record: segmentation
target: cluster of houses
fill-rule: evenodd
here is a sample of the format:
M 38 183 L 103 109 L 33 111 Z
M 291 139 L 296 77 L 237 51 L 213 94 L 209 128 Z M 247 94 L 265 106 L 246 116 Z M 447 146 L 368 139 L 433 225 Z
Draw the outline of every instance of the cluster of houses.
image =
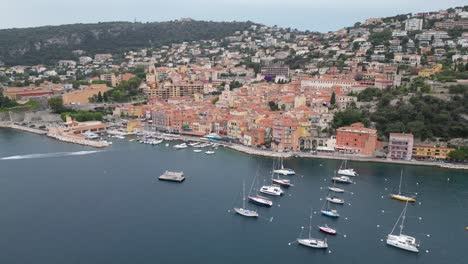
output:
M 148 104 L 115 106 L 114 116 L 136 117 L 148 121 L 153 129 L 165 132 L 201 136 L 211 133 L 216 133 L 227 140 L 254 147 L 267 148 L 276 151 L 314 151 L 353 154 L 363 156 L 376 156 L 385 147 L 387 157 L 398 159 L 445 159 L 450 149 L 437 147 L 413 146 L 413 136 L 408 134 L 390 134 L 388 145 L 378 141 L 376 129 L 366 128 L 360 123 L 336 129 L 336 135 L 330 135 L 331 123 L 336 112 L 351 107 L 369 106 L 372 110 L 374 103 L 358 102 L 355 95 L 368 88 L 389 89 L 400 86 L 415 77 L 431 77 L 443 69 L 442 63 L 448 61 L 468 63 L 468 12 L 462 8 L 387 18 L 371 18 L 352 27 L 326 33 L 312 33 L 261 25 L 254 25 L 222 39 L 177 43 L 157 48 L 125 52 L 123 62 L 115 63 L 111 54 L 97 54 L 89 57 L 85 51 L 75 51 L 78 60 L 63 60 L 52 66 L 28 66 L 0 67 L 0 74 L 7 75 L 13 81 L 27 71 L 37 73 L 29 76 L 28 82 L 33 83 L 46 77 L 55 76 L 60 80 L 59 84 L 44 82 L 23 87 L 3 87 L 4 95 L 16 99 L 43 96 L 62 96 L 66 104 L 87 104 L 90 98 L 116 87 L 122 81 L 136 76 L 127 72 L 142 68 L 146 76 L 139 88 L 148 98 Z M 111 85 L 101 84 L 82 85 L 75 89 L 70 83 L 79 75 L 88 76 L 89 81 L 98 79 Z M 453 29 L 462 29 L 461 33 L 454 36 Z

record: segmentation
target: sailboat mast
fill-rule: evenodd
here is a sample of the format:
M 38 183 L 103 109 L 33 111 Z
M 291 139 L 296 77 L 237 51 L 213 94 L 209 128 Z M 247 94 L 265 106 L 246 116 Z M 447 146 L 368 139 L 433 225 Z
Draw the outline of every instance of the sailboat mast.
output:
M 311 237 L 312 222 L 312 220 L 313 210 L 311 207 L 311 211 L 309 219 L 309 240 Z
M 401 170 L 400 181 L 399 185 L 398 194 L 401 195 L 401 190 L 402 180 L 403 170 Z
M 243 207 L 245 210 L 245 179 L 243 182 Z
M 404 226 L 405 219 L 406 217 L 406 213 L 408 202 L 406 202 L 405 207 L 403 211 L 402 220 L 400 227 L 400 234 L 401 236 Z

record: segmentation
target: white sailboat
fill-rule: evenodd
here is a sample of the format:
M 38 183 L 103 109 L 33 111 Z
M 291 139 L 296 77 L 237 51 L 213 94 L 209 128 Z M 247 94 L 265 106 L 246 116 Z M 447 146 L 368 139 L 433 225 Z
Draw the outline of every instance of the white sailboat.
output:
M 246 217 L 258 217 L 259 215 L 256 211 L 250 210 L 246 208 L 245 197 L 245 182 L 243 182 L 243 204 L 241 208 L 234 208 L 234 211 L 239 214 Z
M 343 183 L 350 184 L 354 182 L 349 178 L 350 177 L 345 176 L 336 176 L 332 178 L 332 181 L 338 183 Z
M 285 168 L 284 169 L 283 160 L 284 159 L 280 158 L 281 164 L 280 168 L 278 169 L 274 169 L 273 172 L 278 174 L 285 175 L 295 175 L 295 171 L 293 169 Z
M 257 205 L 271 207 L 273 204 L 273 202 L 269 199 L 263 196 L 258 195 L 258 191 L 257 193 L 253 195 L 251 194 L 254 188 L 255 183 L 256 185 L 256 180 L 258 175 L 257 174 L 254 178 L 249 194 L 248 198 L 250 202 L 257 204 Z
M 309 227 L 308 238 L 297 238 L 297 242 L 302 245 L 307 247 L 321 249 L 325 249 L 328 247 L 327 240 L 325 239 L 323 240 L 311 237 L 312 223 L 312 219 L 313 211 L 311 208 L 311 213 L 309 219 Z
M 328 189 L 333 192 L 338 193 L 344 193 L 345 190 L 341 188 L 336 187 L 336 183 L 337 182 L 333 181 L 333 186 L 329 186 Z
M 326 200 L 332 203 L 339 204 L 344 204 L 344 199 L 334 196 L 330 197 L 329 195 L 327 198 L 326 196 Z
M 284 179 L 279 176 L 279 173 L 276 174 L 276 177 L 274 172 L 273 174 L 272 172 L 272 183 L 276 184 L 280 186 L 286 187 L 286 188 L 294 186 L 291 182 L 291 180 L 289 179 Z M 275 162 L 273 162 L 273 170 L 275 166 Z
M 390 197 L 397 200 L 401 201 L 410 202 L 416 202 L 416 199 L 414 197 L 406 196 L 401 194 L 401 189 L 403 173 L 403 170 L 401 170 L 400 181 L 399 185 L 398 192 L 397 194 L 391 194 Z
M 341 165 L 337 173 L 338 175 L 349 176 L 353 177 L 358 176 L 358 173 L 352 168 L 346 168 L 347 166 L 347 160 L 344 160 Z
M 408 202 L 406 202 L 405 206 L 402 212 L 396 222 L 390 234 L 388 234 L 386 241 L 387 244 L 401 249 L 417 253 L 419 252 L 419 244 L 416 238 L 406 235 L 403 234 L 404 223 L 405 221 Z M 400 221 L 401 218 L 400 231 L 398 235 L 394 234 L 393 233 L 396 227 Z

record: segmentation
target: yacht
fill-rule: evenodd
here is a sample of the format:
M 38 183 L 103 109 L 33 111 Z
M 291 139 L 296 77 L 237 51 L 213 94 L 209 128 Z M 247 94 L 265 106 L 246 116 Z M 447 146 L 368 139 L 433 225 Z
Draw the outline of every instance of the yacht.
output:
M 354 182 L 348 177 L 346 176 L 335 176 L 337 177 L 333 177 L 332 180 L 333 181 L 337 183 L 345 183 L 349 184 Z
M 268 185 L 270 186 L 265 185 L 260 188 L 260 192 L 271 195 L 275 196 L 279 196 L 283 194 L 284 192 L 279 186 L 273 185 Z
M 270 207 L 273 205 L 273 202 L 267 198 L 262 196 L 256 195 L 252 196 L 248 196 L 249 201 L 258 205 Z
M 394 193 L 389 196 L 392 198 L 400 201 L 411 202 L 416 202 L 416 200 L 415 198 L 410 196 L 402 195 L 401 191 L 402 181 L 403 174 L 403 170 L 401 170 L 400 181 L 398 191 L 398 193 Z
M 336 235 L 337 233 L 338 232 L 334 229 L 325 224 L 324 226 L 318 226 L 319 230 L 322 232 L 327 233 L 325 234 Z
M 402 212 L 396 222 L 390 234 L 388 234 L 386 241 L 387 244 L 401 249 L 417 253 L 419 252 L 419 244 L 416 239 L 416 238 L 403 234 L 404 223 L 405 221 L 408 202 L 406 202 L 406 204 Z M 393 234 L 396 227 L 400 221 L 401 218 L 400 230 L 399 234 Z
M 311 214 L 309 220 L 309 227 L 308 238 L 298 238 L 297 241 L 299 244 L 307 247 L 321 249 L 326 249 L 328 246 L 327 241 L 326 239 L 322 240 L 316 238 L 312 238 L 311 236 L 312 224 L 312 215 L 313 213 L 311 209 Z
M 354 169 L 350 168 L 346 168 L 347 164 L 347 160 L 343 160 L 345 161 L 341 164 L 339 171 L 338 169 L 337 173 L 339 175 L 354 177 L 359 175 L 358 174 Z
M 278 169 L 274 169 L 273 172 L 277 174 L 286 175 L 295 175 L 295 171 L 291 169 L 287 168 L 284 168 L 283 161 L 282 157 L 281 159 L 281 167 Z
M 174 148 L 179 149 L 183 149 L 188 147 L 186 143 L 180 143 L 182 144 L 174 145 Z
M 294 186 L 293 183 L 292 185 L 289 179 L 287 179 L 273 178 L 272 181 L 274 184 L 277 184 L 284 187 L 289 187 Z
M 258 217 L 259 215 L 256 211 L 250 210 L 246 208 L 245 197 L 245 182 L 243 182 L 243 204 L 241 208 L 234 208 L 234 211 L 240 215 L 247 217 Z
M 344 204 L 344 199 L 343 199 L 336 197 L 326 197 L 326 200 L 332 203 L 339 204 Z

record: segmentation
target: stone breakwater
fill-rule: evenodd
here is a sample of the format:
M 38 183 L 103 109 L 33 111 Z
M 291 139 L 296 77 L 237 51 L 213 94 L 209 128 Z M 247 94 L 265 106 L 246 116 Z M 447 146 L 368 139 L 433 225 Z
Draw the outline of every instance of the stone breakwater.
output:
M 47 136 L 64 142 L 82 145 L 98 148 L 108 147 L 112 144 L 106 141 L 95 141 L 84 139 L 76 138 L 74 137 L 61 135 L 52 133 L 48 133 Z

